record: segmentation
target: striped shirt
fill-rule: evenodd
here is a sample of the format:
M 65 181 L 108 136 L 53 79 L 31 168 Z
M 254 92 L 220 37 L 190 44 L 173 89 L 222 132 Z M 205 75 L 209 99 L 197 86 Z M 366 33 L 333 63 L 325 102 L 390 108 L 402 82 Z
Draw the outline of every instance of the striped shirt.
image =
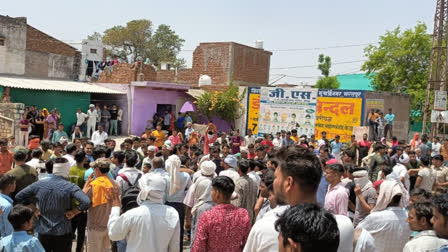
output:
M 84 192 L 76 185 L 59 176 L 51 176 L 49 179 L 41 180 L 30 185 L 18 193 L 15 198 L 17 201 L 26 205 L 31 198 L 36 198 L 40 212 L 39 224 L 39 234 L 58 236 L 69 234 L 72 230 L 71 225 L 71 221 L 65 217 L 65 212 L 72 210 L 72 199 L 76 199 L 79 203 L 78 210 L 83 211 L 87 210 L 90 205 L 90 200 Z

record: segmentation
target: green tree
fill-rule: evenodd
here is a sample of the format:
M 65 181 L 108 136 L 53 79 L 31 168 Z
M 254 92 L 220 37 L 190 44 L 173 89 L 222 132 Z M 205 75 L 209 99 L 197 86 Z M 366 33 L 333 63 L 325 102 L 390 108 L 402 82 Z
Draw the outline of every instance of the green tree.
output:
M 318 58 L 318 68 L 323 76 L 324 77 L 320 77 L 315 86 L 316 88 L 329 89 L 338 89 L 340 86 L 340 82 L 338 81 L 336 76 L 329 76 L 330 74 L 331 62 L 331 58 L 322 54 L 320 54 Z
M 97 32 L 95 32 L 92 34 L 87 36 L 87 39 L 90 40 L 95 40 L 102 41 L 102 37 L 101 33 Z
M 411 94 L 411 109 L 421 109 L 424 102 L 428 76 L 428 71 L 431 49 L 431 35 L 427 34 L 427 29 L 426 25 L 422 23 L 418 23 L 413 29 L 407 29 L 403 31 L 398 27 L 391 31 L 387 31 L 384 35 L 380 36 L 379 41 L 377 45 L 370 45 L 364 49 L 365 55 L 368 59 L 363 65 L 361 70 L 366 71 L 366 75 L 371 79 L 373 88 L 378 91 L 385 91 Z M 414 120 L 420 118 L 413 118 Z
M 151 21 L 146 19 L 128 21 L 126 26 L 115 26 L 104 31 L 104 35 L 102 38 L 103 43 L 109 47 L 108 55 L 119 57 L 126 60 L 128 56 L 131 56 L 134 61 L 140 59 L 149 58 L 154 65 L 158 66 L 162 60 L 163 61 L 176 62 L 178 54 L 185 41 L 177 35 L 168 25 L 161 24 L 155 32 L 153 32 L 153 26 Z

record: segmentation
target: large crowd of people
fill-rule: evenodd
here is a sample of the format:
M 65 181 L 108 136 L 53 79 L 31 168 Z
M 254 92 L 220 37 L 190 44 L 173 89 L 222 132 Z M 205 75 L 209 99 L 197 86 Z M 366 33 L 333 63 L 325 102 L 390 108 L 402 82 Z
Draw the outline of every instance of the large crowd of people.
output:
M 384 136 L 377 141 L 370 141 L 367 133 L 358 142 L 353 135 L 349 143 L 342 143 L 339 136 L 329 140 L 325 131 L 318 137 L 297 136 L 297 130 L 276 132 L 274 136 L 266 134 L 260 139 L 250 131 L 244 136 L 237 130 L 228 135 L 211 122 L 202 134 L 194 129 L 190 115 L 179 115 L 174 124 L 172 115 L 167 111 L 164 116 L 157 117 L 141 136 L 128 137 L 118 146 L 109 136 L 117 127 L 114 117 L 104 114 L 108 121 L 97 121 L 94 105 L 85 116 L 80 116 L 71 138 L 63 134 L 63 124 L 50 137 L 25 148 L 12 148 L 9 139 L 0 139 L 0 219 L 1 251 L 55 251 L 59 252 L 78 251 L 182 251 L 262 251 L 316 251 L 343 252 L 448 251 L 448 168 L 444 166 L 448 160 L 448 140 L 417 135 L 409 142 L 392 137 L 389 142 Z M 88 137 L 83 137 L 82 124 L 86 125 Z

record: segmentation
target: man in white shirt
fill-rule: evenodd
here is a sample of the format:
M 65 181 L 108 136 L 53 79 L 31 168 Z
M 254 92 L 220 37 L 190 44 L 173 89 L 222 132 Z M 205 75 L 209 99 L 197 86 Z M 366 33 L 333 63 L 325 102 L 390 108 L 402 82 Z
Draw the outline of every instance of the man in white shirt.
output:
M 274 146 L 275 147 L 280 148 L 282 144 L 281 134 L 282 133 L 278 132 L 277 131 L 275 139 L 272 141 Z
M 190 122 L 187 123 L 187 128 L 185 130 L 185 139 L 188 140 L 190 135 L 194 130 L 192 127 L 192 123 Z
M 378 252 L 402 252 L 405 245 L 411 234 L 409 227 L 406 222 L 407 216 L 402 200 L 404 193 L 402 187 L 394 180 L 386 180 L 382 182 L 376 206 L 366 218 L 358 224 L 357 228 L 367 230 L 375 239 L 376 248 Z
M 185 206 L 183 203 L 186 193 L 192 184 L 192 181 L 189 174 L 185 172 L 180 172 L 181 165 L 185 165 L 187 161 L 187 157 L 183 156 L 179 158 L 175 155 L 171 155 L 165 163 L 166 170 L 170 175 L 170 189 L 172 184 L 175 184 L 174 193 L 167 196 L 165 204 L 174 208 L 175 208 L 179 215 L 180 221 L 180 251 L 184 250 L 183 249 L 184 223 L 185 217 Z
M 439 137 L 435 137 L 434 136 L 433 141 L 431 149 L 431 157 L 433 157 L 440 154 L 441 146 L 440 139 Z
M 319 140 L 318 141 L 318 145 L 321 146 L 327 143 L 328 141 L 326 137 L 326 133 L 327 134 L 324 130 L 321 134 L 322 138 Z
M 260 188 L 261 178 L 255 171 L 255 167 L 256 167 L 258 161 L 255 161 L 251 160 L 250 163 L 250 171 L 246 174 L 251 178 L 257 185 L 258 190 Z
M 148 146 L 148 156 L 143 159 L 143 164 L 149 163 L 151 166 L 150 172 L 151 171 L 155 170 L 154 169 L 153 164 L 153 160 L 155 157 L 156 150 L 157 150 L 155 146 Z
M 284 204 L 294 206 L 303 203 L 316 203 L 316 194 L 322 175 L 322 168 L 316 155 L 308 150 L 303 148 L 297 149 L 290 148 L 281 149 L 275 156 L 279 161 L 275 171 L 274 190 L 276 200 L 279 204 L 277 207 L 265 214 L 263 218 L 256 222 L 250 233 L 243 252 L 250 252 L 254 251 L 261 252 L 275 252 L 279 251 L 279 242 L 278 237 L 279 233 L 274 229 L 274 224 L 278 218 L 289 206 Z M 340 234 L 340 239 L 338 252 L 353 251 L 353 242 L 354 230 L 349 218 L 341 215 L 335 215 Z
M 237 179 L 240 177 L 238 173 L 235 169 L 237 165 L 237 160 L 233 155 L 229 155 L 224 159 L 223 166 L 224 170 L 219 173 L 219 176 L 226 176 L 230 178 L 236 183 Z
M 76 125 L 77 126 L 80 128 L 81 132 L 84 132 L 85 128 L 86 119 L 88 118 L 88 115 L 82 112 L 81 108 L 78 108 L 77 111 L 76 116 L 77 120 Z
M 409 156 L 405 153 L 400 156 L 399 161 L 393 168 L 393 172 L 392 172 L 395 177 L 400 179 L 400 180 L 406 188 L 408 191 L 410 188 L 410 179 L 407 168 L 406 167 L 410 160 Z
M 435 251 L 442 246 L 448 244 L 448 240 L 438 238 L 434 230 L 431 221 L 433 214 L 433 204 L 430 202 L 417 202 L 410 206 L 407 221 L 411 230 L 419 232 L 412 240 L 408 241 L 404 247 L 403 252 L 426 251 Z
M 76 162 L 74 158 L 74 155 L 77 149 L 75 144 L 68 144 L 66 147 L 66 154 L 62 157 L 65 158 L 69 161 L 70 167 L 76 166 Z
M 98 130 L 93 133 L 91 141 L 95 144 L 95 146 L 99 145 L 103 145 L 105 144 L 104 141 L 108 138 L 108 134 L 104 131 L 104 126 L 101 124 L 98 125 Z
M 244 137 L 244 146 L 246 147 L 250 144 L 254 144 L 256 139 L 256 138 L 252 133 L 252 129 L 248 129 L 248 135 Z
M 32 158 L 31 160 L 25 163 L 25 164 L 30 166 L 37 170 L 39 172 L 38 170 L 39 164 L 41 160 L 43 153 L 41 149 L 37 148 L 37 149 L 32 150 L 31 156 Z
M 133 252 L 144 251 L 149 250 L 156 251 L 179 252 L 180 234 L 180 226 L 178 212 L 173 208 L 163 204 L 164 195 L 166 194 L 167 184 L 165 178 L 159 173 L 147 173 L 138 181 L 141 191 L 136 200 L 140 206 L 132 209 L 126 212 L 120 216 L 121 208 L 120 194 L 120 189 L 114 189 L 112 193 L 109 192 L 109 201 L 111 201 L 113 206 L 108 221 L 108 231 L 110 240 L 115 241 L 126 239 L 126 252 Z
M 89 137 L 90 139 L 91 133 L 92 132 L 96 131 L 95 130 L 97 119 L 98 113 L 93 104 L 90 104 L 89 109 L 87 112 L 88 119 L 87 120 L 87 137 Z
M 138 158 L 137 152 L 129 151 L 125 153 L 125 166 L 121 169 L 118 172 L 118 177 L 117 175 L 116 181 L 120 186 L 120 188 L 122 193 L 126 191 L 129 187 L 129 184 L 134 185 L 138 182 L 137 180 L 139 176 L 139 174 L 143 173 L 134 166 L 137 164 Z

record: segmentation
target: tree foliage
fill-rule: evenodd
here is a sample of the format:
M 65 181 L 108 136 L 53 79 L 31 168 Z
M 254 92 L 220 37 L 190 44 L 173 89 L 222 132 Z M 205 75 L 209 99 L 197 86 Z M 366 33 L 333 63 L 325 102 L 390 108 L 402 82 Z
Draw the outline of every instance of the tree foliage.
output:
M 105 45 L 111 47 L 108 51 L 111 56 L 121 58 L 125 60 L 130 56 L 135 61 L 140 58 L 144 59 L 149 58 L 154 65 L 159 66 L 161 61 L 175 62 L 178 60 L 177 56 L 185 41 L 181 38 L 167 25 L 163 24 L 159 25 L 155 33 L 153 30 L 153 25 L 151 21 L 146 19 L 128 21 L 126 26 L 115 26 L 104 31 L 104 34 L 102 40 Z
M 373 88 L 378 91 L 385 91 L 411 94 L 411 109 L 421 109 L 424 102 L 428 76 L 428 71 L 431 49 L 431 37 L 427 32 L 426 24 L 419 23 L 412 29 L 408 29 L 403 31 L 398 27 L 392 31 L 388 31 L 380 37 L 377 45 L 370 45 L 364 49 L 365 55 L 368 59 L 360 69 L 366 71 L 366 75 L 371 79 Z
M 87 39 L 90 40 L 95 40 L 102 41 L 102 37 L 101 33 L 97 32 L 95 32 L 92 34 L 87 36 Z
M 331 61 L 331 57 L 320 54 L 318 58 L 318 68 L 323 76 L 323 77 L 318 78 L 320 79 L 316 82 L 315 88 L 328 89 L 338 89 L 340 86 L 340 82 L 338 81 L 336 76 L 330 76 Z
M 328 89 L 337 89 L 340 87 L 340 83 L 335 75 L 330 77 L 328 77 L 320 78 L 316 83 L 315 88 Z
M 242 103 L 245 95 L 246 89 L 240 95 L 238 86 L 231 84 L 227 90 L 223 92 L 204 92 L 195 102 L 199 111 L 208 118 L 211 118 L 212 116 L 216 116 L 231 123 L 233 125 L 236 119 L 240 118 L 244 114 L 243 103 Z

